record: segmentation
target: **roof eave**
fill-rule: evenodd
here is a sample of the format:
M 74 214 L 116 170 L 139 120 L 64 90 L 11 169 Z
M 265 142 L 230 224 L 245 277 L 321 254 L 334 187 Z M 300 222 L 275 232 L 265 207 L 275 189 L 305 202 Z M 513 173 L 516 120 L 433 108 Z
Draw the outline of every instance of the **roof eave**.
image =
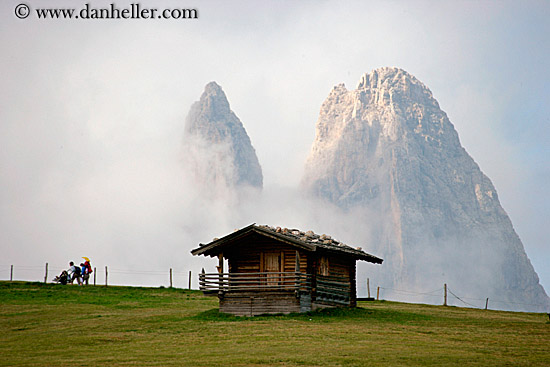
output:
M 301 241 L 292 239 L 274 232 L 266 230 L 261 227 L 257 226 L 254 223 L 219 239 L 206 244 L 200 244 L 201 247 L 191 250 L 191 254 L 195 256 L 201 255 L 210 256 L 217 256 L 217 253 L 213 253 L 212 251 L 217 248 L 222 247 L 229 242 L 232 242 L 239 238 L 248 234 L 253 231 L 257 233 L 277 240 L 308 251 L 315 251 L 317 247 Z
M 280 234 L 271 230 L 266 229 L 254 223 L 250 225 L 234 232 L 217 240 L 211 242 L 207 244 L 200 244 L 201 247 L 191 250 L 191 254 L 195 256 L 199 255 L 203 255 L 212 257 L 217 256 L 219 252 L 214 252 L 214 250 L 236 240 L 240 237 L 247 235 L 251 232 L 255 232 L 259 234 L 291 245 L 314 253 L 318 249 L 336 252 L 341 254 L 345 254 L 358 260 L 361 260 L 377 264 L 382 264 L 383 259 L 376 257 L 376 256 L 361 252 L 332 249 L 323 248 L 319 246 L 312 244 Z
M 212 250 L 218 247 L 222 246 L 226 243 L 248 233 L 252 229 L 254 228 L 255 224 L 254 222 L 253 224 L 236 231 L 217 240 L 211 242 L 207 244 L 200 244 L 198 248 L 191 250 L 191 254 L 195 256 L 201 255 L 210 256 L 215 256 L 215 254 L 207 254 Z
M 376 264 L 381 264 L 383 263 L 383 259 L 377 257 L 372 255 L 370 255 L 366 256 L 358 257 L 358 260 L 361 260 Z

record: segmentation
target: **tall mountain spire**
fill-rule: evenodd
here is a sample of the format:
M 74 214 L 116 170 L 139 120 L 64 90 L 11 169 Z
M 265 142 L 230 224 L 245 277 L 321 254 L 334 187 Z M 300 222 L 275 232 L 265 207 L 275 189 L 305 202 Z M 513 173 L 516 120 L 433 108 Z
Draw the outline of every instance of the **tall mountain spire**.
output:
M 185 140 L 187 159 L 190 163 L 190 172 L 200 184 L 210 188 L 231 188 L 247 186 L 262 188 L 263 180 L 262 171 L 254 149 L 243 125 L 239 119 L 231 109 L 226 96 L 221 87 L 216 82 L 210 82 L 206 86 L 204 91 L 199 100 L 192 105 L 186 119 L 185 128 Z
M 334 87 L 322 105 L 316 128 L 316 137 L 306 164 L 302 185 L 306 191 L 346 209 L 357 207 L 368 208 L 374 215 L 361 220 L 371 235 L 369 248 L 386 260 L 379 279 L 389 286 L 421 291 L 432 290 L 447 282 L 464 295 L 481 299 L 488 297 L 506 302 L 502 307 L 512 309 L 545 310 L 550 304 L 507 214 L 501 206 L 494 186 L 461 145 L 456 131 L 428 88 L 412 75 L 398 68 L 380 68 L 362 76 L 355 90 L 348 91 L 343 84 Z

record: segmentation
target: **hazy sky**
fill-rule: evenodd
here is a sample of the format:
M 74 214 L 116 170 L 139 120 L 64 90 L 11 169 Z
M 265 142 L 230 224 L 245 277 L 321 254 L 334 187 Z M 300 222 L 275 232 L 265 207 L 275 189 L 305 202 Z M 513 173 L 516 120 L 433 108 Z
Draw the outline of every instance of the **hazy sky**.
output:
M 47 260 L 56 269 L 81 256 L 90 256 L 98 267 L 108 264 L 116 269 L 162 269 L 166 267 L 197 269 L 202 260 L 192 258 L 188 251 L 199 243 L 224 234 L 228 226 L 244 226 L 256 220 L 244 218 L 242 223 L 201 223 L 209 238 L 193 238 L 194 212 L 209 213 L 208 205 L 190 199 L 192 191 L 182 183 L 181 150 L 184 121 L 191 104 L 198 99 L 206 83 L 214 80 L 223 87 L 233 110 L 245 125 L 262 166 L 265 187 L 295 187 L 300 180 L 304 162 L 314 138 L 314 127 L 321 104 L 333 86 L 341 82 L 354 89 L 362 74 L 384 65 L 404 68 L 428 86 L 458 131 L 462 144 L 492 181 L 545 288 L 550 291 L 550 188 L 550 67 L 550 3 L 546 1 L 345 1 L 140 1 L 142 7 L 193 7 L 199 10 L 199 20 L 39 20 L 33 15 L 22 21 L 13 14 L 18 1 L 7 1 L 0 4 L 0 280 L 9 277 L 9 265 L 42 267 Z M 31 9 L 41 6 L 106 6 L 110 1 L 52 1 L 26 0 Z M 116 1 L 117 7 L 125 7 L 130 1 Z

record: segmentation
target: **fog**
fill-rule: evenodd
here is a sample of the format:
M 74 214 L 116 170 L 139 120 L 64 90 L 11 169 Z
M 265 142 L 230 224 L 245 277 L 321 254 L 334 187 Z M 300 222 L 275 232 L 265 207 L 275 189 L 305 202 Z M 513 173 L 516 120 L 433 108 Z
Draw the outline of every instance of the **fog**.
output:
M 168 268 L 175 270 L 175 286 L 187 287 L 189 269 L 195 274 L 203 267 L 213 270 L 215 261 L 191 256 L 190 249 L 254 222 L 316 231 L 376 254 L 374 245 L 365 242 L 370 234 L 358 233 L 350 215 L 334 221 L 336 209 L 306 201 L 295 192 L 314 136 L 314 127 L 321 103 L 334 85 L 342 82 L 353 89 L 362 74 L 380 66 L 401 66 L 428 86 L 455 126 L 466 149 L 495 184 L 501 203 L 510 216 L 543 285 L 550 287 L 548 242 L 550 155 L 550 113 L 548 105 L 550 73 L 547 67 L 550 6 L 545 1 L 509 2 L 378 2 L 295 1 L 239 2 L 210 1 L 184 5 L 200 9 L 198 20 L 59 20 L 17 19 L 13 12 L 18 0 L 0 4 L 0 85 L 0 279 L 9 279 L 12 264 L 15 279 L 43 280 L 45 262 L 49 264 L 51 278 L 72 260 L 79 262 L 82 256 L 90 257 L 97 270 L 97 283 L 104 283 L 104 268 L 108 265 L 110 284 L 168 285 Z M 191 104 L 198 99 L 206 82 L 218 81 L 249 134 L 264 173 L 263 194 L 248 203 L 232 196 L 209 200 L 187 177 L 183 139 L 184 121 Z M 181 1 L 141 2 L 148 7 L 183 6 Z M 80 7 L 86 2 L 48 1 L 48 5 Z M 374 265 L 362 264 L 360 269 L 362 280 Z M 27 4 L 34 9 L 44 2 L 30 0 Z M 361 297 L 366 292 L 363 280 L 357 288 Z M 87 1 L 97 7 L 109 1 Z M 131 2 L 119 1 L 119 8 Z

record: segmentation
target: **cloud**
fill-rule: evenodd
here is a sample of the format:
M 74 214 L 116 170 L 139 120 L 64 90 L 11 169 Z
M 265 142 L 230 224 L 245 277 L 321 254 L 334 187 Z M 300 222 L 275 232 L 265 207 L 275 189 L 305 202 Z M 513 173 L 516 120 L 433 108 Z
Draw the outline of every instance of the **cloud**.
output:
M 550 273 L 546 272 L 548 228 L 543 222 L 548 216 L 547 186 L 548 106 L 541 103 L 548 94 L 548 26 L 548 3 L 535 1 L 521 7 L 513 2 L 451 3 L 409 2 L 266 2 L 210 2 L 198 4 L 201 19 L 191 22 L 159 21 L 44 21 L 15 19 L 13 9 L 20 2 L 8 1 L 1 4 L 0 35 L 2 86 L 0 90 L 0 237 L 3 263 L 30 264 L 56 263 L 59 268 L 70 259 L 90 255 L 97 265 L 125 267 L 200 267 L 207 262 L 189 256 L 188 250 L 199 242 L 224 234 L 239 222 L 281 220 L 295 211 L 309 211 L 308 205 L 280 207 L 279 215 L 253 211 L 234 220 L 229 207 L 213 202 L 206 209 L 185 182 L 180 159 L 184 117 L 206 83 L 215 79 L 228 95 L 231 106 L 246 127 L 263 168 L 266 193 L 297 186 L 312 141 L 319 107 L 333 85 L 343 82 L 352 89 L 362 74 L 380 66 L 401 66 L 429 86 L 459 132 L 463 144 L 492 180 L 545 286 L 550 287 Z M 319 231 L 332 231 L 331 221 L 319 218 Z M 296 214 L 297 225 L 311 226 L 306 214 Z M 200 223 L 193 214 L 199 210 L 204 221 Z M 158 8 L 175 2 L 154 2 Z

